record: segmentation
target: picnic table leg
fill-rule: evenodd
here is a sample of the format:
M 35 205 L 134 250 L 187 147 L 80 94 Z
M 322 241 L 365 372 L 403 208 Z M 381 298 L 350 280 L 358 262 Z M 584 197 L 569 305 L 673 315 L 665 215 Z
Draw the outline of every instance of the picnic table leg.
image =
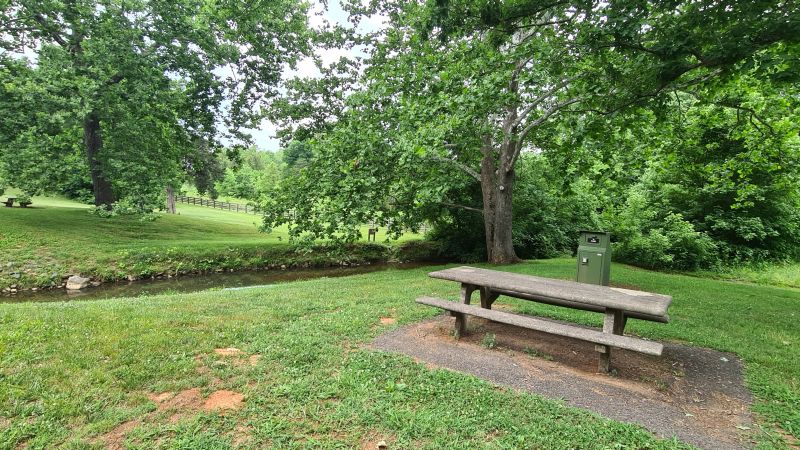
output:
M 494 293 L 491 289 L 484 287 L 480 289 L 480 293 L 481 307 L 485 309 L 490 309 L 495 300 L 499 297 L 499 293 Z
M 461 313 L 452 312 L 452 314 L 455 318 L 455 326 L 454 335 L 457 340 L 463 335 L 466 330 L 466 324 L 467 318 L 465 314 Z M 462 283 L 461 288 L 461 302 L 464 304 L 470 304 L 472 293 L 477 289 L 474 285 Z
M 603 333 L 609 333 L 622 336 L 626 322 L 626 318 L 623 312 L 619 310 L 607 309 L 605 313 L 603 329 Z M 600 353 L 599 360 L 598 370 L 603 373 L 608 373 L 610 369 L 611 348 L 606 345 L 596 345 L 595 350 Z

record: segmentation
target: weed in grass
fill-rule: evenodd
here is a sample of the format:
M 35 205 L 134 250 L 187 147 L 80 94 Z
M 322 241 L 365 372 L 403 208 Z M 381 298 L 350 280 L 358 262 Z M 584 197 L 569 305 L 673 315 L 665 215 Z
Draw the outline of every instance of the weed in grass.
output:
M 553 356 L 549 354 L 540 351 L 540 350 L 530 347 L 524 347 L 523 352 L 530 356 L 535 357 L 541 358 L 547 361 L 553 361 Z
M 496 335 L 493 333 L 486 333 L 483 338 L 481 342 L 482 346 L 488 349 L 492 349 L 496 347 Z

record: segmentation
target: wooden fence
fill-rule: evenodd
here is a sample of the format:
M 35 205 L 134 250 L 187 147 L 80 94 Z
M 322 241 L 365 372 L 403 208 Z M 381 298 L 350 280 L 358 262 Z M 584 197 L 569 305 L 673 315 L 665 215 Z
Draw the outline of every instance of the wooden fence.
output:
M 218 201 L 211 199 L 200 198 L 184 196 L 177 196 L 176 200 L 181 203 L 208 207 L 230 211 L 251 214 L 257 214 L 261 211 L 257 206 L 249 205 L 244 205 L 236 203 Z

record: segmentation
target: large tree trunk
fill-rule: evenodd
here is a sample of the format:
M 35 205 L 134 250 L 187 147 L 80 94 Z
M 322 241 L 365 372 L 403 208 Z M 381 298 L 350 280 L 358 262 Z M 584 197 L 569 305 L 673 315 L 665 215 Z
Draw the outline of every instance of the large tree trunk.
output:
M 166 188 L 166 212 L 170 214 L 176 214 L 176 200 L 174 188 L 169 184 Z
M 512 230 L 513 207 L 512 205 L 515 174 L 514 170 L 498 170 L 495 162 L 494 151 L 491 144 L 487 142 L 482 149 L 483 155 L 481 166 L 481 184 L 483 199 L 483 211 L 485 230 L 485 237 L 488 262 L 496 264 L 505 264 L 519 262 L 518 258 L 513 247 Z
M 84 140 L 87 158 L 90 170 L 96 206 L 103 206 L 110 209 L 115 200 L 113 193 L 111 184 L 103 173 L 99 158 L 103 145 L 99 118 L 94 114 L 90 114 L 84 121 Z

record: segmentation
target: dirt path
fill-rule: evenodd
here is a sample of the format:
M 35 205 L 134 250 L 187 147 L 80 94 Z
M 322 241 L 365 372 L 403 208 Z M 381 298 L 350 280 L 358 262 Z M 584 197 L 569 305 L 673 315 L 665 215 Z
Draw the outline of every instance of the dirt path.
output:
M 401 328 L 378 337 L 372 344 L 373 348 L 403 353 L 428 364 L 474 375 L 494 383 L 556 399 L 562 399 L 572 406 L 588 409 L 608 418 L 641 425 L 663 439 L 674 437 L 701 448 L 711 450 L 743 449 L 752 447 L 745 430 L 750 428 L 752 420 L 749 410 L 751 395 L 743 384 L 742 363 L 733 355 L 712 350 L 666 343 L 663 357 L 653 357 L 623 350 L 614 350 L 611 361 L 616 373 L 610 376 L 597 373 L 597 355 L 592 344 L 474 318 L 470 318 L 469 333 L 458 342 L 451 336 L 454 319 L 442 316 L 431 320 Z

